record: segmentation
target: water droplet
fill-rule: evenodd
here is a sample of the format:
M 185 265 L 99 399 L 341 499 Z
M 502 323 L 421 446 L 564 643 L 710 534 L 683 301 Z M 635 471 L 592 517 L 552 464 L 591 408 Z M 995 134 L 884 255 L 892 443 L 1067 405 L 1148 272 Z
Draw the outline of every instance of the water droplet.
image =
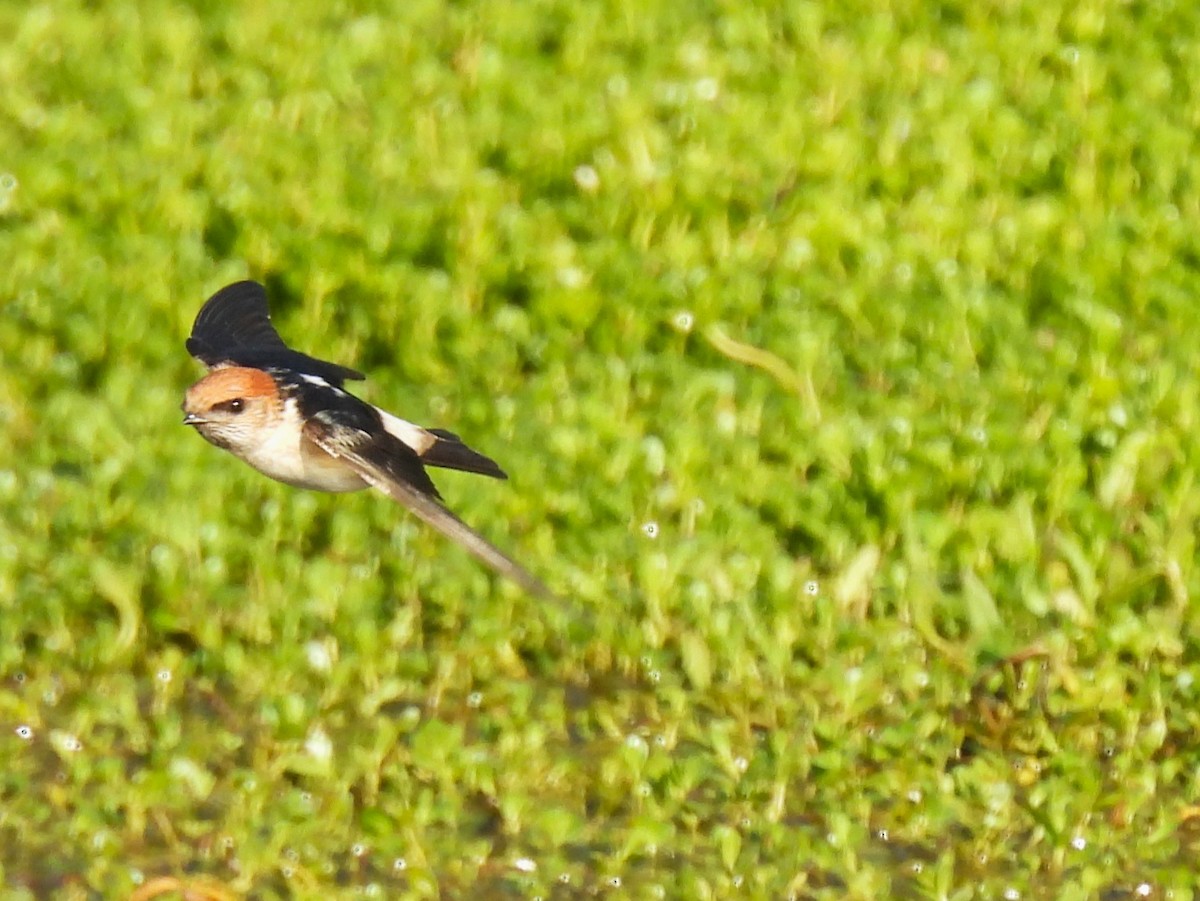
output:
M 719 83 L 717 79 L 712 77 L 705 77 L 696 81 L 694 87 L 694 91 L 697 98 L 702 101 L 710 102 L 716 99 L 719 94 Z
M 398 857 L 393 862 L 392 869 L 397 872 L 405 870 L 407 867 L 407 863 L 404 857 Z
M 473 691 L 468 696 L 466 700 L 468 707 L 475 709 L 480 707 L 482 703 L 483 697 L 482 693 L 478 691 Z
M 521 857 L 514 861 L 513 866 L 519 871 L 527 873 L 531 873 L 537 871 L 537 865 L 535 861 L 527 857 Z
M 319 726 L 315 726 L 310 729 L 305 742 L 305 749 L 311 756 L 321 761 L 327 761 L 332 758 L 333 750 L 332 742 L 326 732 Z
M 158 681 L 165 684 L 170 682 L 172 678 L 172 673 L 170 669 L 163 668 L 159 670 L 156 675 Z
M 880 828 L 876 833 L 878 840 L 885 842 L 889 841 L 889 830 Z
M 11 173 L 0 173 L 0 192 L 10 193 L 16 190 L 19 184 L 17 178 Z
M 359 858 L 363 857 L 367 853 L 368 849 L 366 845 L 362 843 L 355 843 L 351 848 L 351 852 L 354 857 Z
M 150 559 L 153 566 L 159 570 L 164 570 L 171 566 L 175 561 L 175 555 L 173 549 L 166 545 L 162 544 L 156 544 L 151 550 L 150 555 Z
M 68 752 L 77 752 L 82 750 L 83 746 L 81 741 L 76 736 L 67 734 L 61 740 L 62 749 Z
M 565 288 L 571 290 L 577 289 L 584 285 L 587 280 L 587 276 L 582 268 L 575 266 L 565 266 L 559 268 L 556 273 L 559 283 Z
M 1087 845 L 1086 839 L 1083 836 L 1077 835 L 1072 838 L 1070 843 L 1073 848 L 1078 851 L 1084 851 Z
M 24 672 L 18 672 L 13 675 L 14 681 L 18 684 L 23 684 L 26 680 L 26 676 Z
M 1148 883 L 1140 883 L 1135 889 L 1135 894 L 1139 897 L 1148 897 L 1152 894 L 1153 890 L 1152 886 Z
M 797 268 L 807 263 L 815 256 L 815 250 L 811 241 L 804 237 L 797 237 L 788 242 L 785 251 L 785 261 L 790 267 Z
M 559 883 L 565 885 L 570 883 L 571 878 L 569 873 L 564 872 L 560 874 L 557 878 Z
M 922 793 L 919 789 L 913 788 L 908 791 L 907 797 L 910 802 L 915 804 L 920 803 L 923 797 Z
M 647 678 L 653 683 L 657 684 L 661 679 L 661 673 L 658 669 L 653 669 L 647 674 Z
M 573 177 L 576 184 L 580 189 L 588 193 L 596 192 L 600 185 L 600 178 L 598 173 L 594 167 L 590 165 L 584 164 L 576 167 L 573 173 Z
M 140 869 L 134 868 L 130 870 L 130 879 L 133 884 L 140 885 L 144 882 L 145 877 L 143 872 Z
M 1014 887 L 1009 887 L 1004 890 L 1003 895 L 1005 901 L 1019 901 L 1020 897 L 1020 892 Z
M 305 644 L 305 656 L 310 667 L 315 671 L 324 673 L 332 670 L 333 660 L 332 655 L 328 646 L 324 641 L 312 640 Z
M 817 596 L 819 593 L 819 583 L 815 580 L 808 580 L 805 584 L 804 589 L 806 594 L 810 596 Z
M 619 888 L 622 884 L 621 877 L 617 876 L 612 876 L 607 881 L 609 886 L 613 888 Z
M 15 730 L 16 735 L 23 740 L 28 740 L 32 738 L 33 734 L 32 728 L 27 725 L 20 725 Z
M 914 875 L 918 875 L 923 872 L 923 864 L 919 861 L 914 861 L 911 865 L 911 871 Z
M 694 326 L 695 320 L 693 313 L 686 310 L 676 311 L 672 318 L 672 325 L 679 331 L 685 334 L 690 333 Z
M 743 756 L 738 756 L 733 761 L 735 769 L 740 773 L 744 773 L 748 770 L 749 762 L 747 758 Z
M 289 865 L 283 865 L 280 870 L 282 876 L 286 879 L 290 879 L 293 875 L 294 872 L 292 867 Z
M 648 521 L 642 525 L 642 531 L 648 538 L 653 539 L 657 538 L 659 531 L 659 527 L 656 521 Z

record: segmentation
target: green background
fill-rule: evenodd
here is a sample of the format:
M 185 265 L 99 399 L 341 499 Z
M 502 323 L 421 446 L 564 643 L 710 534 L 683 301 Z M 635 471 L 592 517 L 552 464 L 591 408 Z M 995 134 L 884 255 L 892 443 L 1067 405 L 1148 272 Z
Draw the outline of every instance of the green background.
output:
M 5 898 L 314 897 L 1191 898 L 1198 844 L 1197 410 L 1200 12 L 1187 2 L 699 3 L 145 3 L 0 3 L 0 884 Z M 376 493 L 325 496 L 273 483 L 181 427 L 178 402 L 202 370 L 182 349 L 193 315 L 211 291 L 244 276 L 267 284 L 278 330 L 298 348 L 369 372 L 362 396 L 413 421 L 453 429 L 511 472 L 510 483 L 436 473 L 449 505 L 546 580 L 562 601 L 525 597 Z

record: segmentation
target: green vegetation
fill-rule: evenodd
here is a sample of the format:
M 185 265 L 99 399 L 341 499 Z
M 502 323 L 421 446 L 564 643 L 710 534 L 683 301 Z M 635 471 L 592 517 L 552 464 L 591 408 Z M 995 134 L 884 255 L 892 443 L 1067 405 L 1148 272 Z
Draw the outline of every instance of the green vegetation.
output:
M 0 892 L 5 898 L 740 897 L 823 899 L 1191 898 L 1200 839 L 1200 669 L 1198 275 L 1200 267 L 1200 12 L 1186 3 L 685 3 L 210 3 L 0 4 L 0 750 Z M 213 289 L 247 275 L 267 283 L 281 334 L 303 349 L 368 371 L 363 396 L 416 421 L 452 428 L 511 471 L 508 484 L 440 473 L 449 504 L 562 593 L 559 606 L 520 594 L 376 493 L 329 497 L 272 483 L 179 425 L 181 393 L 201 372 L 182 347 L 194 313 Z

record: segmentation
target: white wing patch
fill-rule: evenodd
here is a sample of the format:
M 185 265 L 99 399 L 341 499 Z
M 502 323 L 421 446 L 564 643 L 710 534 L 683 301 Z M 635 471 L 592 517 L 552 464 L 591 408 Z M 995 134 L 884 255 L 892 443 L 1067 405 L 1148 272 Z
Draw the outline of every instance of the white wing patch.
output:
M 386 431 L 409 447 L 419 455 L 423 455 L 427 450 L 437 442 L 437 437 L 421 427 L 393 415 L 381 409 L 376 407 Z

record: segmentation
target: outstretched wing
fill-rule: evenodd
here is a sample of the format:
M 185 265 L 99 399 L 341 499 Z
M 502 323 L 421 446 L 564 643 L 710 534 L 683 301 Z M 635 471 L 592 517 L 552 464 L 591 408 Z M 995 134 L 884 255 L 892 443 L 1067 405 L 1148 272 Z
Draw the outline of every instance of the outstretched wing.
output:
M 347 379 L 364 379 L 363 375 L 355 370 L 311 357 L 289 348 L 271 323 L 265 289 L 260 283 L 246 280 L 228 285 L 211 296 L 198 313 L 186 345 L 189 353 L 210 367 L 229 364 L 259 368 L 282 367 L 317 376 L 339 386 Z
M 266 293 L 262 285 L 253 281 L 239 281 L 223 288 L 211 296 L 199 311 L 186 345 L 189 353 L 210 366 L 226 361 L 230 353 L 239 350 L 254 349 L 283 351 L 289 349 L 271 323 Z
M 306 423 L 304 429 L 306 437 L 327 453 L 344 460 L 356 470 L 363 479 L 406 507 L 419 518 L 448 538 L 456 542 L 489 567 L 520 585 L 532 594 L 546 598 L 553 597 L 541 582 L 467 525 L 439 502 L 436 492 L 416 453 L 396 437 L 383 430 L 374 434 L 342 422 L 335 411 L 316 413 Z

